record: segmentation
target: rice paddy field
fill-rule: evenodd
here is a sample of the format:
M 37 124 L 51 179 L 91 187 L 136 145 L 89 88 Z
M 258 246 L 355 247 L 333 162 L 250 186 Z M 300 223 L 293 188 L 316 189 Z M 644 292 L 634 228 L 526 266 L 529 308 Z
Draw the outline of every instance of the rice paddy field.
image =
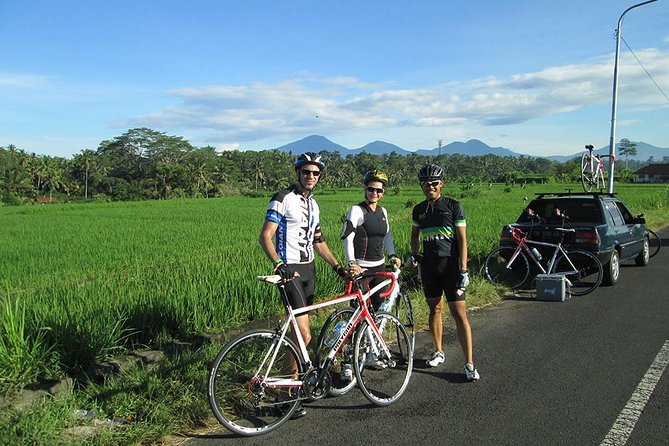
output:
M 245 197 L 160 201 L 72 204 L 14 207 L 0 207 L 0 366 L 0 389 L 24 385 L 38 378 L 85 371 L 93 364 L 129 347 L 157 345 L 168 339 L 183 339 L 196 334 L 218 333 L 251 321 L 283 313 L 275 289 L 256 281 L 254 276 L 271 273 L 271 267 L 257 241 L 270 193 L 266 197 L 254 198 Z M 444 193 L 463 201 L 467 218 L 471 262 L 493 249 L 503 224 L 513 222 L 537 191 L 564 191 L 566 185 L 520 186 L 446 184 Z M 645 213 L 649 227 L 657 229 L 669 222 L 669 187 L 652 185 L 619 185 L 616 191 L 633 213 Z M 344 260 L 339 236 L 347 208 L 363 199 L 361 190 L 317 191 L 324 233 L 335 256 Z M 412 207 L 424 198 L 417 188 L 389 189 L 381 204 L 388 209 L 398 255 L 408 256 Z M 325 298 L 343 290 L 343 284 L 323 261 L 319 261 L 317 294 Z

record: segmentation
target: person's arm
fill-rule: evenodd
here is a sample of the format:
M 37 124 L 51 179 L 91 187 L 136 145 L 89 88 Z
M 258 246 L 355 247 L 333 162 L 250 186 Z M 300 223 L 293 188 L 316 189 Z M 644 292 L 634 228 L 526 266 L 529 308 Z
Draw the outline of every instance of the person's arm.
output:
M 273 238 L 278 227 L 277 224 L 268 220 L 265 220 L 259 236 L 259 241 L 262 248 L 266 255 L 275 266 L 281 261 L 280 257 L 277 253 L 273 242 Z
M 458 246 L 459 258 L 459 268 L 461 272 L 467 272 L 468 252 L 466 226 L 456 226 L 456 238 Z
M 420 253 L 419 248 L 420 239 L 419 241 L 420 230 L 420 226 L 413 225 L 412 227 L 410 243 L 411 245 L 411 255 L 414 260 L 413 263 L 415 267 L 420 259 L 419 257 Z
M 315 235 L 314 244 L 314 249 L 319 256 L 325 260 L 340 277 L 346 277 L 348 274 L 348 270 L 341 265 L 334 256 L 330 250 L 321 233 L 320 232 Z M 356 265 L 352 268 L 355 273 L 360 273 L 360 267 Z
M 352 263 L 356 263 L 356 259 L 354 245 L 355 232 L 359 223 L 355 212 L 356 208 L 354 205 L 349 211 L 343 228 L 341 237 L 342 239 L 345 257 L 348 265 L 352 265 Z

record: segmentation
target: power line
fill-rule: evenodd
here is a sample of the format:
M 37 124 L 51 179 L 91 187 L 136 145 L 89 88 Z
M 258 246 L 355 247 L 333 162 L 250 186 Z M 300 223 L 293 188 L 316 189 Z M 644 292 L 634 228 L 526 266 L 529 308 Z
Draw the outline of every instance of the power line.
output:
M 669 102 L 669 98 L 662 89 L 657 83 L 633 51 L 622 36 L 621 37 L 622 41 L 623 41 L 629 50 L 635 58 L 639 64 L 646 73 L 651 80 L 668 102 Z

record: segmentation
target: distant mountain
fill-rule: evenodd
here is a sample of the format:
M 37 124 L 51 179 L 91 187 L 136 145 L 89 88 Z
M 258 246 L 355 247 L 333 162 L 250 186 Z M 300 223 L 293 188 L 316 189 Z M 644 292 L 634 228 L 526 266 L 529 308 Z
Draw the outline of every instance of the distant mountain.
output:
M 395 145 L 386 142 L 380 141 L 375 141 L 362 147 L 355 149 L 349 151 L 348 153 L 355 154 L 363 152 L 366 152 L 370 154 L 379 155 L 388 154 L 394 152 L 400 155 L 407 155 L 413 152 L 405 150 Z
M 664 157 L 669 157 L 669 148 L 661 148 L 642 142 L 635 142 L 637 147 L 637 155 L 629 158 L 630 160 L 647 161 L 652 156 L 654 162 L 662 162 Z M 581 151 L 568 156 L 552 156 L 546 157 L 547 159 L 559 162 L 565 162 L 577 157 L 580 158 L 585 151 L 585 148 Z M 609 154 L 609 147 L 607 145 L 594 151 L 596 154 L 605 155 Z M 616 147 L 617 160 L 625 161 L 625 156 L 621 156 L 618 151 L 620 144 L 617 142 Z
M 473 156 L 492 154 L 500 156 L 508 156 L 519 157 L 521 155 L 506 148 L 500 147 L 491 147 L 480 141 L 473 138 L 465 143 L 457 141 L 441 147 L 441 154 L 459 154 Z M 415 152 L 416 154 L 435 156 L 439 154 L 439 147 L 431 150 L 419 150 Z
M 313 135 L 277 148 L 276 150 L 297 154 L 309 151 L 319 152 L 324 150 L 338 152 L 341 156 L 354 155 L 364 152 L 376 155 L 382 155 L 394 152 L 400 155 L 407 155 L 413 153 L 424 155 L 435 156 L 439 154 L 439 147 L 426 150 L 409 151 L 392 144 L 382 141 L 375 141 L 355 149 L 350 149 L 333 142 L 321 135 Z M 479 140 L 472 139 L 466 142 L 456 141 L 441 147 L 441 154 L 459 154 L 471 156 L 478 156 L 491 154 L 503 157 L 507 156 L 518 157 L 522 155 L 505 147 L 491 147 Z M 669 157 L 669 148 L 661 148 L 642 142 L 636 142 L 637 148 L 637 155 L 629 160 L 647 161 L 651 156 L 655 162 L 662 162 L 664 157 Z M 564 162 L 582 156 L 583 151 L 565 156 L 549 156 L 544 158 L 559 162 Z M 608 146 L 595 150 L 599 154 L 608 154 Z M 625 156 L 618 159 L 624 160 Z
M 277 148 L 275 149 L 284 152 L 289 152 L 293 154 L 298 154 L 310 151 L 314 152 L 327 151 L 334 151 L 339 152 L 343 155 L 350 153 L 350 150 L 338 144 L 337 144 L 322 136 L 316 135 L 312 135 L 302 139 Z

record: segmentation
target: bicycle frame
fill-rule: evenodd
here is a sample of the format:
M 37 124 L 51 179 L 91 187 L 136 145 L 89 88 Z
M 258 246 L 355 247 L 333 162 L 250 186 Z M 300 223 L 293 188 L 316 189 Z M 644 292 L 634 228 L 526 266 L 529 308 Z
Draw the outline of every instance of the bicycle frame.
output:
M 525 252 L 527 257 L 533 261 L 543 274 L 549 274 L 554 272 L 555 267 L 558 254 L 562 254 L 568 262 L 573 271 L 564 271 L 560 272 L 561 275 L 565 275 L 573 272 L 577 272 L 577 268 L 572 262 L 562 244 L 562 240 L 557 244 L 546 242 L 536 241 L 528 239 L 526 235 L 515 237 L 514 235 L 512 238 L 516 243 L 517 245 L 516 249 L 507 263 L 507 267 L 509 269 L 522 250 Z M 550 260 L 547 264 L 547 268 L 544 268 L 543 264 L 537 259 L 528 246 L 533 246 L 531 245 L 550 247 L 554 249 Z M 568 229 L 556 228 L 556 230 L 563 232 L 563 238 L 565 233 L 574 231 Z M 511 231 L 513 232 L 514 228 L 512 227 Z
M 588 172 L 592 173 L 592 177 L 587 179 L 590 184 L 595 185 L 598 189 L 600 186 L 600 181 L 602 182 L 606 181 L 606 174 L 604 170 L 603 158 L 609 158 L 612 165 L 615 161 L 615 155 L 605 155 L 593 154 L 593 146 L 585 146 L 588 150 L 587 154 L 588 156 L 587 165 L 582 165 L 581 176 L 586 179 Z
M 303 379 L 287 378 L 269 378 L 272 369 L 278 353 L 278 347 L 284 342 L 289 326 L 293 329 L 303 364 L 307 365 L 307 372 L 312 369 L 313 365 L 305 343 L 299 328 L 296 317 L 314 310 L 347 302 L 357 299 L 360 304 L 357 308 L 331 349 L 318 367 L 318 371 L 326 370 L 328 364 L 333 358 L 357 325 L 363 320 L 367 322 L 377 342 L 373 343 L 375 349 L 379 346 L 383 350 L 377 352 L 390 356 L 390 352 L 368 308 L 367 303 L 371 295 L 390 284 L 392 290 L 395 280 L 394 276 L 380 283 L 365 293 L 359 289 L 352 293 L 348 292 L 335 298 L 293 310 L 285 294 L 285 286 L 278 275 L 272 276 L 258 276 L 256 279 L 279 286 L 287 312 L 287 318 L 280 330 L 280 335 L 273 346 L 269 350 L 259 366 L 254 379 L 262 377 L 264 384 L 270 387 L 302 387 L 304 383 Z M 322 377 L 319 373 L 318 384 L 322 384 Z

